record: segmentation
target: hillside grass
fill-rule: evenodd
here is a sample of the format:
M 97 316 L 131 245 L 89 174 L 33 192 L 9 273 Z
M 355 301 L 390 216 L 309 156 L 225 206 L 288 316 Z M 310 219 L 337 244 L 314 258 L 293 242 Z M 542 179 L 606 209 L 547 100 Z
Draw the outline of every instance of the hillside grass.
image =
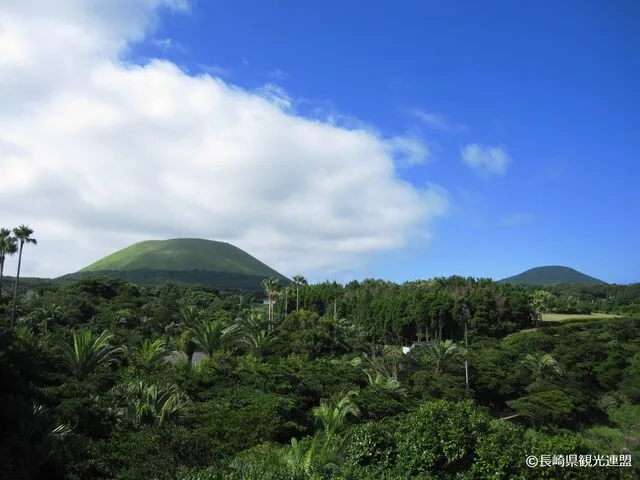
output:
M 265 277 L 276 277 L 284 281 L 285 277 L 242 250 L 228 243 L 201 239 L 173 239 L 161 241 L 146 241 L 134 244 L 110 255 L 82 269 L 79 273 L 93 272 L 138 271 L 146 270 L 155 271 L 203 271 Z

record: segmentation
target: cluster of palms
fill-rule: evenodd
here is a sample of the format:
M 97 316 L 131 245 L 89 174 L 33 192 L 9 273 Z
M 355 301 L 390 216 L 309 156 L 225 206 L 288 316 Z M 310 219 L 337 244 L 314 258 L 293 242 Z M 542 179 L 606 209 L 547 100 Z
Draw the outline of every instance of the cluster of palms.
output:
M 314 418 L 319 429 L 311 439 L 309 447 L 305 452 L 295 437 L 291 439 L 291 450 L 285 455 L 284 460 L 294 474 L 304 473 L 309 474 L 314 468 L 324 471 L 337 468 L 344 462 L 344 449 L 348 436 L 339 437 L 339 432 L 345 425 L 349 416 L 360 416 L 360 411 L 353 400 L 359 394 L 354 389 L 330 401 L 322 401 L 320 406 L 314 408 L 312 412 Z
M 132 382 L 120 384 L 112 389 L 111 395 L 119 399 L 115 402 L 118 406 L 114 410 L 119 420 L 124 423 L 136 427 L 155 424 L 162 425 L 182 414 L 190 404 L 190 400 L 185 393 L 180 391 L 176 384 L 162 385 L 150 384 L 144 381 Z
M 31 236 L 35 233 L 28 225 L 22 225 L 11 230 L 4 228 L 0 228 L 0 300 L 2 297 L 2 282 L 3 278 L 5 261 L 7 257 L 18 253 L 18 263 L 14 286 L 11 319 L 11 326 L 13 326 L 15 320 L 17 296 L 23 250 L 24 244 L 37 244 L 37 240 Z
M 195 352 L 200 352 L 210 358 L 214 357 L 219 351 L 240 349 L 245 353 L 262 359 L 272 344 L 277 341 L 277 336 L 270 328 L 260 311 L 250 311 L 245 318 L 239 318 L 229 324 L 222 320 L 208 317 L 206 313 L 193 306 L 187 306 L 182 308 L 176 316 L 178 324 L 172 324 L 179 334 L 176 342 L 171 342 L 170 333 L 175 330 L 169 328 L 167 339 L 144 339 L 139 345 L 129 348 L 112 346 L 113 334 L 105 331 L 97 335 L 88 330 L 73 332 L 71 341 L 62 340 L 55 343 L 70 373 L 79 379 L 83 379 L 103 363 L 117 362 L 125 354 L 132 363 L 141 366 L 151 366 L 155 363 L 169 359 L 172 353 L 185 357 L 186 362 L 191 368 Z
M 145 340 L 138 346 L 129 350 L 112 345 L 113 334 L 106 331 L 96 335 L 87 330 L 73 332 L 71 342 L 59 340 L 56 345 L 69 372 L 81 381 L 101 365 L 120 362 L 122 354 L 128 353 L 132 360 L 148 365 L 161 361 L 166 357 L 167 349 L 163 340 Z M 119 406 L 114 410 L 119 419 L 135 426 L 146 424 L 161 424 L 181 413 L 189 403 L 188 399 L 174 384 L 162 386 L 140 382 L 130 382 L 114 387 L 111 393 Z
M 270 321 L 265 321 L 261 311 L 249 311 L 245 318 L 238 318 L 233 322 L 226 322 L 220 319 L 208 317 L 206 313 L 193 306 L 188 306 L 182 308 L 176 317 L 178 321 L 177 326 L 182 329 L 177 345 L 179 349 L 178 354 L 186 357 L 186 362 L 190 368 L 192 366 L 194 353 L 200 352 L 210 358 L 222 350 L 228 350 L 233 351 L 239 349 L 258 358 L 263 358 L 267 352 L 269 347 L 277 341 L 277 336 Z
M 400 372 L 404 370 L 406 365 L 404 354 L 397 347 L 385 346 L 381 349 L 375 349 L 368 353 L 363 354 L 362 358 L 354 359 L 352 364 L 362 367 L 368 381 L 369 385 L 381 388 L 390 392 L 405 396 L 406 392 L 399 379 Z M 454 366 L 461 365 L 462 360 L 466 358 L 467 353 L 465 349 L 450 340 L 436 340 L 435 342 L 422 345 L 420 353 L 425 355 L 427 363 L 432 366 L 436 375 L 441 375 L 448 369 Z
M 289 286 L 281 286 L 278 279 L 274 278 L 268 278 L 262 281 L 262 286 L 268 301 L 268 318 L 270 325 L 272 325 L 275 317 L 274 304 L 276 298 L 280 296 L 283 300 L 284 306 L 284 316 L 286 316 L 288 312 L 288 303 L 289 299 L 293 294 L 293 289 Z M 299 292 L 300 286 L 309 284 L 303 275 L 295 275 L 293 278 L 293 284 L 295 285 L 296 305 L 296 311 L 299 310 Z

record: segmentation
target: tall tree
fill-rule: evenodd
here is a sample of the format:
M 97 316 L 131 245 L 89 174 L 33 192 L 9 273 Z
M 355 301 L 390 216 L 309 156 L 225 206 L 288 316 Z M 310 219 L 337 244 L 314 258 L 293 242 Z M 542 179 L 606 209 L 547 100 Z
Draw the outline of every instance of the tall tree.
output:
M 273 306 L 275 296 L 277 295 L 279 288 L 279 280 L 275 278 L 270 278 L 262 280 L 262 285 L 265 293 L 268 298 L 269 309 L 268 313 L 270 328 L 272 328 L 273 321 L 274 305 Z
M 12 309 L 11 320 L 11 327 L 13 327 L 15 318 L 19 280 L 21 265 L 22 254 L 24 245 L 29 243 L 37 245 L 37 240 L 31 237 L 34 232 L 28 225 L 22 225 L 13 229 L 13 233 L 16 240 L 19 245 L 19 254 L 17 272 L 14 288 L 14 292 Z
M 6 256 L 10 256 L 14 254 L 18 251 L 17 243 L 15 238 L 11 236 L 11 231 L 7 229 L 3 228 L 0 231 L 0 297 L 1 299 L 2 291 L 3 273 Z
M 288 304 L 289 296 L 291 295 L 292 291 L 292 290 L 290 286 L 286 286 L 282 288 L 281 294 L 284 298 L 284 315 L 286 318 L 288 311 Z
M 303 276 L 299 274 L 293 277 L 293 281 L 296 287 L 296 311 L 298 311 L 299 307 L 299 287 L 302 285 L 307 285 L 308 283 L 304 276 Z

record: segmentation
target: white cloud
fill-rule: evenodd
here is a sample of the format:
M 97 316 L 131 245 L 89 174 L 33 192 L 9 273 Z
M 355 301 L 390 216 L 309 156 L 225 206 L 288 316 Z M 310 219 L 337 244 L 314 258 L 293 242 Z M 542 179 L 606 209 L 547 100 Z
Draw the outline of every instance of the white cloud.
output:
M 421 140 L 414 136 L 407 135 L 390 138 L 386 143 L 390 155 L 396 158 L 396 163 L 402 166 L 412 166 L 425 163 L 432 155 L 432 153 L 428 146 Z
M 424 110 L 415 108 L 411 110 L 411 114 L 418 118 L 428 126 L 433 129 L 449 132 L 463 132 L 469 130 L 466 125 L 452 121 L 449 116 L 438 113 L 433 113 L 425 111 Z
M 231 75 L 232 71 L 228 68 L 217 65 L 211 65 L 197 64 L 201 71 L 215 77 L 226 77 Z
M 358 269 L 374 253 L 404 246 L 412 237 L 429 234 L 428 221 L 447 212 L 447 192 L 434 184 L 419 188 L 399 179 L 394 156 L 400 154 L 408 163 L 423 161 L 429 150 L 415 137 L 384 138 L 371 130 L 350 128 L 296 115 L 289 94 L 273 84 L 258 91 L 247 91 L 205 74 L 194 76 L 169 61 L 156 59 L 141 67 L 125 62 L 132 43 L 148 39 L 158 24 L 159 8 L 186 9 L 186 3 L 176 0 L 135 0 L 124 2 L 73 0 L 25 0 L 0 3 L 0 225 L 8 227 L 24 223 L 34 227 L 39 243 L 25 252 L 24 275 L 55 276 L 74 271 L 132 242 L 153 238 L 198 237 L 230 241 L 288 276 L 300 272 L 310 277 Z
M 511 159 L 504 147 L 491 147 L 476 143 L 464 146 L 461 150 L 462 161 L 481 175 L 485 176 L 493 174 L 502 175 L 506 173 L 508 166 L 511 162 Z

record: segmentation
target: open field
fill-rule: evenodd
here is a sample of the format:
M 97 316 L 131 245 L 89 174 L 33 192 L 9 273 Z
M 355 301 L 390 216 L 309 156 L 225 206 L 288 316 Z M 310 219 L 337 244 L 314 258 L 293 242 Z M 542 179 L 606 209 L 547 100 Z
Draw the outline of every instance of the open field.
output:
M 619 315 L 602 313 L 582 314 L 560 314 L 551 313 L 547 314 L 542 314 L 542 321 L 564 321 L 582 319 L 586 320 L 591 319 L 597 319 L 616 318 L 621 316 Z

